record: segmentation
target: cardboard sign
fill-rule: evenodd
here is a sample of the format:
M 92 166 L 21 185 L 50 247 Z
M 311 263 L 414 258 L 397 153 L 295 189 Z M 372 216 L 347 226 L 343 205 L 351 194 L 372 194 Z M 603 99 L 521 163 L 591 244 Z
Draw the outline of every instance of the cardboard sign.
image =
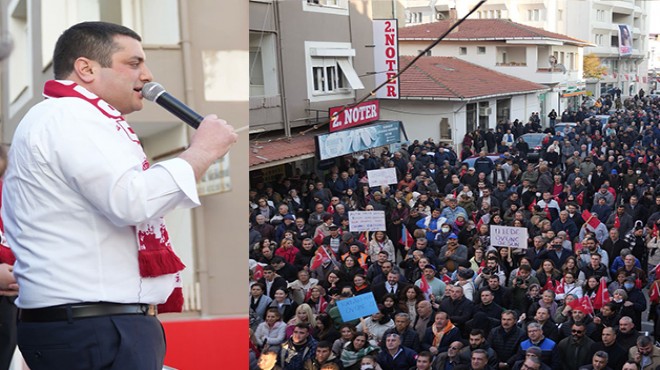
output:
M 348 211 L 349 221 L 349 228 L 351 232 L 376 231 L 386 231 L 385 215 L 384 211 Z
M 521 248 L 526 249 L 528 246 L 528 232 L 527 228 L 517 227 L 502 226 L 490 225 L 490 246 L 497 247 L 502 247 Z
M 347 322 L 371 315 L 379 311 L 373 294 L 370 292 L 349 298 L 337 301 L 337 306 L 339 310 L 341 317 L 344 322 Z
M 369 187 L 379 187 L 383 185 L 397 184 L 396 168 L 386 168 L 384 169 L 371 170 L 367 171 L 367 175 L 369 182 Z

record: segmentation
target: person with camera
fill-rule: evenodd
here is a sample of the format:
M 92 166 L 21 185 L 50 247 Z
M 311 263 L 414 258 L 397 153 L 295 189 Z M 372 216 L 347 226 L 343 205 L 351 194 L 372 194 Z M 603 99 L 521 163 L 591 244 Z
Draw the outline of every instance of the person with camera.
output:
M 519 269 L 518 275 L 510 282 L 510 287 L 512 290 L 513 301 L 512 304 L 512 308 L 517 310 L 519 312 L 525 312 L 524 309 L 523 304 L 526 300 L 527 291 L 530 285 L 535 284 L 539 285 L 538 279 L 531 275 L 531 266 L 525 265 L 521 265 Z
M 480 289 L 487 286 L 489 278 L 493 276 L 497 277 L 499 281 L 499 285 L 504 286 L 506 281 L 506 277 L 504 272 L 500 268 L 496 257 L 491 256 L 487 259 L 485 267 L 481 269 L 474 281 L 475 287 L 478 289 Z

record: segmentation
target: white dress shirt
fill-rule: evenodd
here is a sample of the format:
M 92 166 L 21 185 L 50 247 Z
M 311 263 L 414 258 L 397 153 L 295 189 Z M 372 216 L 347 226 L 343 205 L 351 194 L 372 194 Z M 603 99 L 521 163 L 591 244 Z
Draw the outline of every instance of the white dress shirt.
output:
M 2 215 L 8 242 L 17 258 L 14 271 L 20 290 L 16 305 L 21 308 L 37 308 L 70 303 L 104 301 L 108 302 L 157 304 L 165 302 L 177 282 L 174 274 L 142 279 L 138 266 L 138 248 L 135 226 L 147 220 L 164 215 L 175 208 L 189 208 L 199 205 L 193 170 L 188 163 L 180 159 L 167 160 L 144 170 L 146 157 L 127 123 L 108 118 L 89 102 L 76 98 L 46 99 L 31 109 L 17 128 L 9 155 L 9 163 L 4 183 Z

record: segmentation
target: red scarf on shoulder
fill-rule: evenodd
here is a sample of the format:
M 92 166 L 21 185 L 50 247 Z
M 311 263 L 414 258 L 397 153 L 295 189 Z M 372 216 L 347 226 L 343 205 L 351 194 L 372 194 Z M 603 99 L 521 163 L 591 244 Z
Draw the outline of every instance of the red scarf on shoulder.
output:
M 145 278 L 155 277 L 170 274 L 176 274 L 176 286 L 165 303 L 158 305 L 159 313 L 172 312 L 181 312 L 184 304 L 181 280 L 179 272 L 186 267 L 172 249 L 168 234 L 162 216 L 144 222 L 135 226 L 136 238 L 138 245 L 138 256 L 140 275 Z M 142 162 L 142 168 L 145 172 L 150 166 L 138 139 L 119 111 L 97 96 L 83 87 L 71 81 L 51 80 L 45 83 L 43 95 L 48 98 L 75 97 L 86 101 L 94 106 L 111 121 L 115 122 L 118 131 L 126 133 L 126 138 L 134 142 L 143 157 Z

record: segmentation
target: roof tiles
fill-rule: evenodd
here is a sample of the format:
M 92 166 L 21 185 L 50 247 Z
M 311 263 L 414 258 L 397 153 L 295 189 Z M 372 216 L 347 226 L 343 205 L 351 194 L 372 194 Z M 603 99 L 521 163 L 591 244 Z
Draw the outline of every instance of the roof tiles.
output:
M 504 74 L 452 57 L 437 57 L 423 56 L 409 69 L 400 76 L 400 95 L 407 98 L 416 97 L 422 98 L 427 97 L 445 99 L 469 99 L 497 95 L 533 92 L 548 89 L 546 86 L 528 81 Z M 407 66 L 412 60 L 413 56 L 400 56 L 400 66 Z
M 503 40 L 512 39 L 547 39 L 558 40 L 570 44 L 585 45 L 589 44 L 588 42 L 545 30 L 517 23 L 504 19 L 467 19 L 445 38 L 445 40 L 456 40 L 485 39 Z M 445 33 L 455 21 L 445 20 L 419 25 L 399 28 L 399 40 L 414 39 L 435 39 Z

